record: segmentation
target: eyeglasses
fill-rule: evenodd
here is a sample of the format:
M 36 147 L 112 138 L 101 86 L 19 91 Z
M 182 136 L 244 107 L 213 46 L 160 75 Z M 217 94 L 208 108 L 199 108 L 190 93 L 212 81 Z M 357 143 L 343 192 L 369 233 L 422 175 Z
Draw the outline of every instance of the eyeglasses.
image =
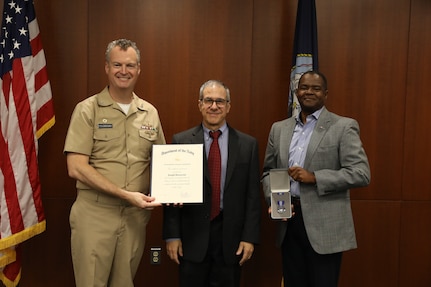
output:
M 215 99 L 209 98 L 203 98 L 205 99 L 200 99 L 200 100 L 204 105 L 208 107 L 212 106 L 214 102 L 216 103 L 217 107 L 223 107 L 230 101 L 228 101 L 224 99 L 219 98 Z

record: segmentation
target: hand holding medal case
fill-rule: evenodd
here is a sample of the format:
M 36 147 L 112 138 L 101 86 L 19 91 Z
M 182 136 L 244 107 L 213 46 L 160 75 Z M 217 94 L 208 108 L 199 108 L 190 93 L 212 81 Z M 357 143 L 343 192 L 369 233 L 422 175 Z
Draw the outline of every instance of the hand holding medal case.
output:
M 271 218 L 276 219 L 290 218 L 292 215 L 291 208 L 290 185 L 290 177 L 288 174 L 287 169 L 272 169 L 269 174 L 270 178 L 271 200 Z

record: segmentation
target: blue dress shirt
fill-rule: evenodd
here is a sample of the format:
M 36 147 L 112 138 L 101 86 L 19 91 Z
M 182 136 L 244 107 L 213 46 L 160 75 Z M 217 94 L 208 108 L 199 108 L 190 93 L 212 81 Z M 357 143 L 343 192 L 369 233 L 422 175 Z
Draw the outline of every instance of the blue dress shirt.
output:
M 307 116 L 305 125 L 300 118 L 300 113 L 296 117 L 296 126 L 295 126 L 289 150 L 289 167 L 298 166 L 303 167 L 305 159 L 306 154 L 313 130 L 314 130 L 315 126 L 322 109 L 320 109 L 312 114 Z M 290 179 L 290 187 L 291 195 L 296 197 L 300 197 L 300 190 L 299 183 L 291 178 Z

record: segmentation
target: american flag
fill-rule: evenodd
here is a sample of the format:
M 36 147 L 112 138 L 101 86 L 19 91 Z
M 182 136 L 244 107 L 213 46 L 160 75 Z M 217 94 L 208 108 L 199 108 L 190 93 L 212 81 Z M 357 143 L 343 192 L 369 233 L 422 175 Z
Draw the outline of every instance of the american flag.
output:
M 39 177 L 37 156 L 38 152 L 38 138 L 55 123 L 51 89 L 47 74 L 46 63 L 32 0 L 5 0 L 0 41 L 0 148 L 0 265 L 0 278 L 6 286 L 17 286 L 21 273 L 20 250 L 19 244 L 45 230 L 45 218 L 41 198 L 41 187 Z

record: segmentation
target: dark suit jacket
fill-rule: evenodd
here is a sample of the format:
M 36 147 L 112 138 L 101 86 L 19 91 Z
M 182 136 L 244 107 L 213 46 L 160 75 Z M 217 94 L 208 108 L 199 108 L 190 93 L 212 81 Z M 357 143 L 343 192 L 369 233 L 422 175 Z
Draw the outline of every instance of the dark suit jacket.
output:
M 235 255 L 240 241 L 244 241 L 256 244 L 259 242 L 261 207 L 260 202 L 259 161 L 257 139 L 229 127 L 228 154 L 226 181 L 224 189 L 223 212 L 223 250 L 226 263 L 233 264 L 238 262 L 238 256 Z M 206 157 L 204 155 L 204 169 L 203 204 L 185 204 L 181 207 L 164 206 L 163 239 L 178 238 L 182 239 L 183 255 L 184 259 L 200 263 L 206 255 L 209 242 L 210 226 L 211 192 L 211 186 Z M 204 144 L 204 133 L 202 125 L 193 128 L 173 136 L 173 143 L 182 144 Z

